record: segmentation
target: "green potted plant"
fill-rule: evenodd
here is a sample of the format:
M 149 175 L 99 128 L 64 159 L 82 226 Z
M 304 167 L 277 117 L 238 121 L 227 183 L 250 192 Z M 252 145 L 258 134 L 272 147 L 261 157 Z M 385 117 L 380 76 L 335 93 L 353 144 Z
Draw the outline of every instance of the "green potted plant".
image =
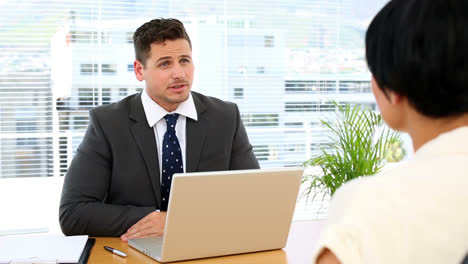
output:
M 328 148 L 321 148 L 320 153 L 304 162 L 304 166 L 309 167 L 308 171 L 312 171 L 305 174 L 302 182 L 305 188 L 302 194 L 308 198 L 312 194 L 314 198 L 319 193 L 324 194 L 323 198 L 327 195 L 332 196 L 339 187 L 346 182 L 358 177 L 372 175 L 380 171 L 386 162 L 389 151 L 395 151 L 396 145 L 401 147 L 400 140 L 400 134 L 384 126 L 383 121 L 380 114 L 376 113 L 370 109 L 359 105 L 350 106 L 349 104 L 341 105 L 333 101 L 337 110 L 335 119 L 321 120 L 326 130 L 326 134 L 331 141 Z M 393 161 L 397 161 L 402 159 L 404 155 L 404 150 L 401 150 L 397 158 L 392 154 Z

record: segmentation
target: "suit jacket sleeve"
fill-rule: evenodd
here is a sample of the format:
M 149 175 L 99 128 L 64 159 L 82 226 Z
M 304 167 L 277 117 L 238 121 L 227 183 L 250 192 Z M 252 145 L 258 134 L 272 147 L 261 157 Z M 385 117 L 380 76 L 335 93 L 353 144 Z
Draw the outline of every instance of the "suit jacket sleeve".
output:
M 124 233 L 129 227 L 148 214 L 156 209 L 155 207 L 142 207 L 127 205 L 106 204 L 106 198 L 111 180 L 113 163 L 112 156 L 111 147 L 100 126 L 100 122 L 92 110 L 90 112 L 90 123 L 81 144 L 78 149 L 65 177 L 60 204 L 59 213 L 59 219 L 62 231 L 66 235 L 76 235 L 85 234 L 95 236 L 119 236 Z
M 259 169 L 260 167 L 258 162 L 253 151 L 253 149 L 249 141 L 245 128 L 241 119 L 239 110 L 236 104 L 235 106 L 236 112 L 237 117 L 236 131 L 234 136 L 231 157 L 230 164 L 230 170 L 253 169 Z

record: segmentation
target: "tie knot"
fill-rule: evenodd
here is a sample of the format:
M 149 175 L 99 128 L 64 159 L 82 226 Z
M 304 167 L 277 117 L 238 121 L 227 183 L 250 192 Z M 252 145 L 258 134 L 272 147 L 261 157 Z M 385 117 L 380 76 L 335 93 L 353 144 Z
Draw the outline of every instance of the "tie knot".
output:
M 167 130 L 175 130 L 175 126 L 178 118 L 179 116 L 179 114 L 166 114 L 164 118 L 166 121 L 167 126 Z

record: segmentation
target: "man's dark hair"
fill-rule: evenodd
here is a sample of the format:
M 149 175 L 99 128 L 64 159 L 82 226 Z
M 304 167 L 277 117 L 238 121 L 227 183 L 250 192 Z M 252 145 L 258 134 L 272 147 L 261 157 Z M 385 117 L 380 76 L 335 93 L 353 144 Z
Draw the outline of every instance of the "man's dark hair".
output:
M 366 34 L 366 57 L 369 68 L 377 83 L 387 96 L 387 91 L 393 91 L 408 98 L 409 102 L 417 111 L 426 116 L 437 118 L 442 117 L 456 116 L 468 112 L 468 0 L 391 0 L 377 15 L 371 23 Z
M 145 23 L 137 29 L 133 36 L 136 59 L 146 66 L 146 60 L 150 57 L 151 44 L 155 43 L 158 44 L 163 43 L 167 40 L 172 40 L 183 39 L 187 40 L 191 49 L 191 42 L 182 22 L 176 19 L 171 18 L 167 19 L 162 18 L 158 18 Z

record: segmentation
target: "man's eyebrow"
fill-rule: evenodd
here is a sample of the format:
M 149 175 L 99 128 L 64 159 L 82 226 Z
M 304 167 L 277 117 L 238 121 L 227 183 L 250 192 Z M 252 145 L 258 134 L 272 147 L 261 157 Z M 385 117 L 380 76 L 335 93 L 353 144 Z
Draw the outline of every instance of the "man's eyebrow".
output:
M 156 63 L 160 61 L 165 60 L 172 59 L 172 57 L 170 56 L 166 56 L 159 58 L 156 62 Z
M 171 56 L 165 56 L 163 57 L 162 57 L 158 59 L 157 59 L 155 63 L 157 63 L 164 60 L 170 60 L 174 58 Z M 189 55 L 182 55 L 178 57 L 179 59 L 182 58 L 187 58 L 191 59 L 191 56 Z

